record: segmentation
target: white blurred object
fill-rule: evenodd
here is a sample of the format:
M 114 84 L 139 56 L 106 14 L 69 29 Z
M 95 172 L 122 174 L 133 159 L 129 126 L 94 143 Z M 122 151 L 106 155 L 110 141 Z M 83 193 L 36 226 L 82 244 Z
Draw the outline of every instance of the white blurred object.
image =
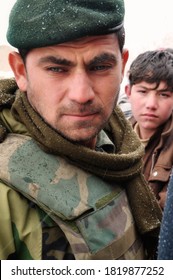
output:
M 9 78 L 14 77 L 14 75 L 12 71 L 0 71 L 0 79 Z
M 124 76 L 124 78 L 120 88 L 120 92 L 118 98 L 117 105 L 119 105 L 119 106 L 123 112 L 126 118 L 128 119 L 132 116 L 131 105 L 125 92 L 125 86 L 129 83 L 128 80 L 127 76 Z

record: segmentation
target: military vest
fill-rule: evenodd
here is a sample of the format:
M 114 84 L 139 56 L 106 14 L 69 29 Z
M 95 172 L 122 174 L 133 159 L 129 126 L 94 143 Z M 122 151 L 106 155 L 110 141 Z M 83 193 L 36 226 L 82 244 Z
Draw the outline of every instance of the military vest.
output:
M 120 186 L 115 183 L 105 181 L 98 177 L 70 164 L 67 160 L 61 157 L 45 153 L 39 147 L 30 137 L 17 134 L 9 134 L 4 142 L 0 144 L 0 180 L 27 198 L 35 203 L 49 215 L 63 231 L 72 249 L 72 251 L 76 259 L 102 259 L 106 260 L 119 259 L 145 259 L 143 246 L 137 232 L 124 187 Z

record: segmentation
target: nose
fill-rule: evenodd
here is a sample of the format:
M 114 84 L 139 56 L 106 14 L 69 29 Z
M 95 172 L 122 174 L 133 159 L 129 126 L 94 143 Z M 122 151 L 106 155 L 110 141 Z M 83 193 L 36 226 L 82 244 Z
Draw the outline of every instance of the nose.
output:
M 75 73 L 72 78 L 70 82 L 68 93 L 68 97 L 73 101 L 83 104 L 93 100 L 95 96 L 95 95 L 91 79 L 88 77 L 87 73 L 80 71 L 82 72 Z
M 158 105 L 158 102 L 156 94 L 152 93 L 148 94 L 147 93 L 146 104 L 146 108 L 152 110 L 153 110 L 157 109 Z

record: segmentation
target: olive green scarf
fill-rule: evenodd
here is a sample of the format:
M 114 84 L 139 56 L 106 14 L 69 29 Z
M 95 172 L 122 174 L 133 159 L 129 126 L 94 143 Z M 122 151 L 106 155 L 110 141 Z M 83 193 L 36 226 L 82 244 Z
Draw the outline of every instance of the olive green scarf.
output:
M 110 154 L 99 152 L 77 144 L 71 143 L 60 135 L 46 123 L 43 120 L 33 109 L 29 103 L 26 94 L 17 90 L 17 95 L 12 106 L 12 113 L 16 119 L 25 125 L 32 138 L 36 140 L 45 152 L 50 153 L 64 157 L 73 164 L 106 180 L 109 180 L 120 183 L 121 182 L 126 187 L 129 200 L 132 208 L 133 214 L 138 226 L 138 229 L 143 233 L 155 230 L 158 232 L 161 218 L 161 212 L 153 195 L 150 191 L 141 173 L 142 165 L 143 148 L 135 133 L 132 129 L 130 123 L 126 121 L 124 116 L 120 109 L 116 107 L 105 130 L 108 135 L 115 145 L 116 150 L 114 154 Z
M 84 169 L 108 180 L 113 180 L 124 181 L 132 178 L 140 172 L 141 168 L 141 158 L 143 154 L 143 149 L 135 134 L 132 130 L 130 125 L 124 121 L 124 118 L 118 107 L 113 113 L 109 123 L 109 126 L 105 129 L 115 144 L 116 148 L 116 154 L 109 154 L 101 152 L 97 152 L 89 148 L 71 142 L 64 138 L 48 125 L 43 120 L 33 109 L 29 103 L 25 93 L 24 95 L 18 91 L 17 97 L 12 107 L 12 112 L 15 118 L 26 126 L 29 132 L 32 136 L 42 147 L 46 152 L 55 154 L 67 158 L 72 163 Z

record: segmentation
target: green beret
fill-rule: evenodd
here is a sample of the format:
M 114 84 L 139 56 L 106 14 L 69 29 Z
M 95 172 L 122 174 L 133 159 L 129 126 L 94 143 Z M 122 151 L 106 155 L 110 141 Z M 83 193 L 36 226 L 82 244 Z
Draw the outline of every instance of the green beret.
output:
M 112 33 L 121 28 L 123 24 L 125 8 L 124 7 L 124 0 L 17 0 L 12 9 L 10 14 L 7 35 L 7 39 L 10 44 L 16 48 L 23 49 L 27 49 L 47 46 L 70 41 L 86 36 L 99 35 Z

